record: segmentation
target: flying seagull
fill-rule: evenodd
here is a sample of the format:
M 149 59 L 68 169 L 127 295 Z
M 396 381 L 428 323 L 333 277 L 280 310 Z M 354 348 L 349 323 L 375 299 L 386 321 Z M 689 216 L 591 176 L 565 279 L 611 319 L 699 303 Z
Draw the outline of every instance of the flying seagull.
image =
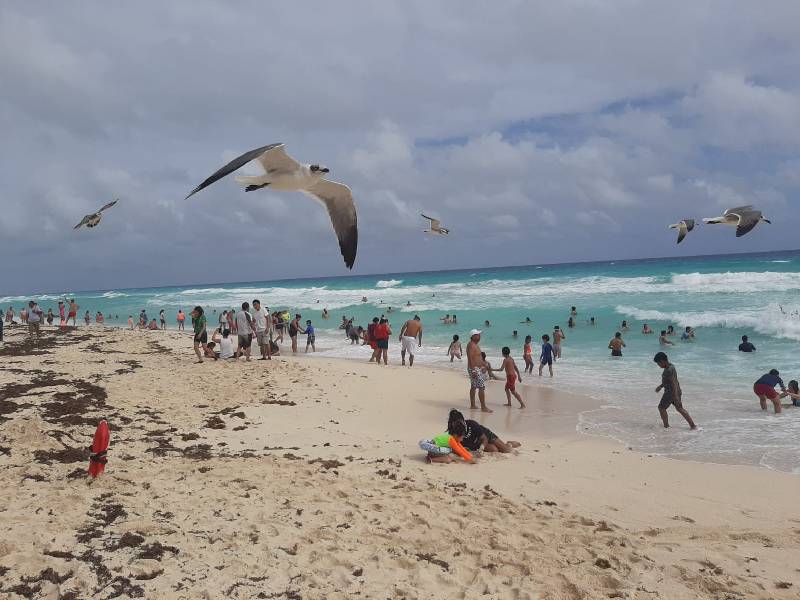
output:
M 425 231 L 423 232 L 432 235 L 441 235 L 445 236 L 449 234 L 449 229 L 441 227 L 440 220 L 432 218 L 422 214 L 421 216 L 426 219 L 430 220 L 430 229 L 423 230 Z
M 731 208 L 724 211 L 723 216 L 712 218 L 704 218 L 703 221 L 707 224 L 721 224 L 736 227 L 736 237 L 740 237 L 746 234 L 750 231 L 761 221 L 772 224 L 771 222 L 763 217 L 761 211 L 754 208 L 750 205 L 739 207 Z
M 84 225 L 89 228 L 93 228 L 99 224 L 102 218 L 102 212 L 114 206 L 118 201 L 116 198 L 115 200 L 105 205 L 96 212 L 85 216 L 74 228 L 75 231 Z
M 686 236 L 688 232 L 692 231 L 695 223 L 693 219 L 684 219 L 675 224 L 671 224 L 668 228 L 674 229 L 678 229 L 679 233 L 677 243 L 680 244 Z
M 340 249 L 346 266 L 352 269 L 356 257 L 358 236 L 357 225 L 357 215 L 350 188 L 344 184 L 324 179 L 329 172 L 327 167 L 316 164 L 301 164 L 286 154 L 283 143 L 275 143 L 246 152 L 218 170 L 188 194 L 187 198 L 242 167 L 253 160 L 257 160 L 265 171 L 265 175 L 253 176 L 236 176 L 236 181 L 246 185 L 245 192 L 266 188 L 282 191 L 299 191 L 315 199 L 326 207 L 339 242 Z

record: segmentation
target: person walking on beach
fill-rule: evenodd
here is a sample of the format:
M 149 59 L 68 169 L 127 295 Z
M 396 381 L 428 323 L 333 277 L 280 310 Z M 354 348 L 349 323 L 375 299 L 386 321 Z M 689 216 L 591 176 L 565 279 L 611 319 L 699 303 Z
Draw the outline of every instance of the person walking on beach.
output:
M 528 335 L 525 338 L 523 349 L 523 358 L 525 365 L 524 372 L 532 374 L 534 366 L 532 358 L 532 336 Z
M 252 313 L 255 332 L 256 340 L 261 352 L 261 358 L 258 360 L 271 360 L 271 347 L 270 343 L 271 320 L 271 316 L 267 308 L 262 307 L 259 299 L 253 299 L 253 309 Z M 222 330 L 222 323 L 220 327 Z
M 185 314 L 180 308 L 177 314 L 177 320 L 178 330 L 180 331 L 184 331 L 185 329 Z
M 66 327 L 67 320 L 66 319 L 66 309 L 65 305 L 63 301 L 58 301 L 58 308 L 60 321 L 59 326 L 62 330 Z
M 164 309 L 161 309 L 159 313 L 160 325 L 161 330 L 166 330 L 167 326 L 165 311 Z
M 208 340 L 207 329 L 207 321 L 202 307 L 196 306 L 191 313 L 194 335 L 193 345 L 195 353 L 198 358 L 198 363 L 203 363 L 203 357 L 208 350 L 207 345 Z
M 742 343 L 738 347 L 739 352 L 751 353 L 756 351 L 756 347 L 752 343 L 748 341 L 748 336 L 743 334 L 742 338 Z
M 251 349 L 253 334 L 253 319 L 249 312 L 249 303 L 243 301 L 240 311 L 236 313 L 236 326 L 238 334 L 238 348 L 236 356 L 238 359 L 244 353 L 247 361 L 250 361 Z
M 753 390 L 755 394 L 759 399 L 762 411 L 767 411 L 767 398 L 773 403 L 775 415 L 781 413 L 781 404 L 780 399 L 786 396 L 786 388 L 776 369 L 772 369 L 761 377 L 754 383 Z M 774 389 L 777 384 L 783 392 L 779 395 Z
M 382 357 L 385 365 L 388 365 L 388 342 L 392 332 L 387 319 L 384 318 L 379 320 L 378 324 L 375 328 L 374 332 L 376 343 L 376 364 L 380 364 L 381 358 Z
M 419 316 L 415 314 L 414 318 L 405 322 L 401 329 L 399 339 L 401 343 L 401 358 L 402 366 L 405 366 L 405 361 L 406 353 L 409 353 L 409 367 L 413 367 L 414 358 L 417 347 L 421 347 L 423 327 Z
M 88 310 L 85 312 L 84 319 L 85 323 L 87 326 L 90 325 L 91 320 L 91 316 L 89 311 Z
M 69 323 L 69 319 L 72 319 L 72 323 L 73 327 L 77 327 L 76 322 L 77 313 L 80 307 L 73 298 L 69 302 L 69 311 L 67 320 L 67 324 Z
M 481 337 L 481 330 L 473 329 L 470 333 L 470 340 L 467 345 L 468 374 L 470 379 L 470 409 L 477 409 L 475 402 L 475 396 L 477 391 L 481 407 L 481 412 L 492 413 L 493 411 L 487 408 L 485 400 L 485 392 L 486 382 L 488 378 L 488 367 L 485 360 L 481 355 L 481 350 L 479 344 Z
M 509 347 L 503 347 L 501 351 L 503 356 L 503 361 L 500 367 L 495 371 L 505 371 L 506 377 L 505 391 L 507 399 L 507 406 L 512 406 L 511 397 L 513 395 L 519 403 L 521 408 L 526 407 L 520 395 L 516 390 L 516 385 L 517 381 L 521 381 L 521 376 L 517 366 L 514 360 L 511 356 L 511 352 Z
M 611 351 L 611 356 L 616 357 L 622 357 L 622 348 L 627 346 L 622 338 L 621 332 L 616 332 L 614 338 L 609 342 L 608 347 Z
M 549 336 L 546 334 L 542 336 L 542 342 L 541 353 L 539 363 L 539 376 L 541 377 L 545 365 L 549 366 L 548 367 L 551 379 L 553 376 L 553 364 L 554 360 L 553 355 L 554 349 L 549 340 Z
M 668 415 L 667 410 L 671 404 L 674 406 L 678 413 L 682 415 L 689 425 L 690 429 L 695 430 L 696 426 L 690 415 L 685 409 L 682 404 L 682 391 L 677 376 L 676 369 L 669 361 L 667 355 L 663 352 L 658 352 L 654 357 L 654 361 L 658 366 L 662 368 L 662 383 L 654 390 L 658 393 L 663 390 L 664 392 L 658 405 L 658 409 L 665 428 L 669 427 Z
M 561 359 L 561 351 L 562 341 L 566 339 L 565 335 L 558 325 L 555 325 L 553 333 L 553 356 L 554 360 Z
M 28 313 L 28 328 L 31 335 L 38 338 L 40 335 L 40 328 L 43 312 L 39 306 L 35 301 L 31 300 L 28 305 L 29 308 Z

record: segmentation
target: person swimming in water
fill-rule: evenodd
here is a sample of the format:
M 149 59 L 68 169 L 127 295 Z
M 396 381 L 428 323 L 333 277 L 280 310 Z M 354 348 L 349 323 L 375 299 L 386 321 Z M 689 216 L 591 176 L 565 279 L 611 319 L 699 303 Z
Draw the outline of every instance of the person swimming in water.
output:
M 644 323 L 642 331 L 642 334 L 647 335 L 652 334 L 654 333 L 647 323 Z
M 675 344 L 668 339 L 666 330 L 662 330 L 660 334 L 659 340 L 659 344 L 663 346 L 669 345 L 673 345 Z
M 611 356 L 616 357 L 622 357 L 622 348 L 626 346 L 622 336 L 621 332 L 616 332 L 614 338 L 609 342 L 608 347 L 611 351 Z

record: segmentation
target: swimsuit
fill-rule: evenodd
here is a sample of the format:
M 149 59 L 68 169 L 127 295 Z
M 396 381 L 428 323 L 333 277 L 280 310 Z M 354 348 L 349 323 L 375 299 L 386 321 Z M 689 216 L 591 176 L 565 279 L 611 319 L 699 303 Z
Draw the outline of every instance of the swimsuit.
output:
M 507 377 L 505 386 L 505 390 L 513 392 L 515 391 L 516 375 L 517 374 L 512 374 L 508 375 L 507 373 Z
M 467 430 L 461 442 L 464 447 L 472 451 L 476 451 L 480 449 L 482 442 L 482 437 L 486 436 L 486 442 L 491 444 L 499 437 L 489 429 L 481 425 L 474 420 L 468 419 L 465 423 Z
M 482 369 L 478 367 L 468 369 L 468 373 L 470 378 L 471 387 L 477 389 L 485 389 L 486 383 L 488 376 L 486 372 Z
M 415 355 L 417 348 L 417 337 L 403 336 L 401 339 L 401 346 L 403 352 L 408 352 L 411 356 Z
M 552 365 L 553 361 L 553 355 L 552 357 L 553 347 L 548 343 L 542 344 L 542 353 L 540 357 L 540 365 Z

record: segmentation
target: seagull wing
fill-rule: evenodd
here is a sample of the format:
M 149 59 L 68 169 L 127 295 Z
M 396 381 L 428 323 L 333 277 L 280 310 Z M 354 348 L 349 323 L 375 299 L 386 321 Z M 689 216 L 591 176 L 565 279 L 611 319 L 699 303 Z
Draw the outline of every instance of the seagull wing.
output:
M 108 203 L 101 208 L 99 209 L 98 213 L 100 213 L 114 206 L 118 201 L 118 199 L 115 199 L 115 200 L 109 203 Z
M 243 154 L 230 162 L 218 170 L 189 193 L 186 197 L 186 199 L 224 177 L 240 168 L 249 162 L 257 158 L 264 153 L 276 147 L 282 146 L 281 142 L 252 150 Z
M 422 217 L 429 220 L 430 222 L 430 229 L 435 231 L 440 229 L 440 220 L 429 217 L 423 214 L 421 214 Z
M 759 222 L 761 215 L 761 211 L 751 211 L 749 212 L 742 212 L 739 216 L 739 222 L 736 229 L 736 237 L 741 237 L 753 229 Z
M 82 221 L 77 224 L 74 228 L 75 231 L 84 225 L 87 224 L 94 215 L 86 215 L 82 220 Z
M 275 144 L 258 157 L 258 161 L 269 175 L 277 174 L 292 173 L 298 170 L 302 165 L 286 154 L 283 144 Z
M 357 224 L 357 216 L 355 206 L 350 188 L 343 184 L 322 179 L 313 186 L 303 192 L 323 204 L 329 213 L 332 225 L 338 239 L 342 256 L 347 267 L 352 269 L 356 257 L 358 237 Z
M 736 207 L 725 210 L 723 214 L 724 216 L 733 215 L 739 216 L 743 212 L 753 211 L 752 205 L 748 205 L 746 206 Z
M 691 232 L 694 229 L 695 223 L 694 219 L 686 219 L 682 221 L 685 224 L 687 232 Z
M 683 241 L 686 236 L 688 231 L 686 227 L 685 226 L 681 226 L 677 229 L 679 229 L 679 234 L 677 240 L 677 244 L 679 244 Z

